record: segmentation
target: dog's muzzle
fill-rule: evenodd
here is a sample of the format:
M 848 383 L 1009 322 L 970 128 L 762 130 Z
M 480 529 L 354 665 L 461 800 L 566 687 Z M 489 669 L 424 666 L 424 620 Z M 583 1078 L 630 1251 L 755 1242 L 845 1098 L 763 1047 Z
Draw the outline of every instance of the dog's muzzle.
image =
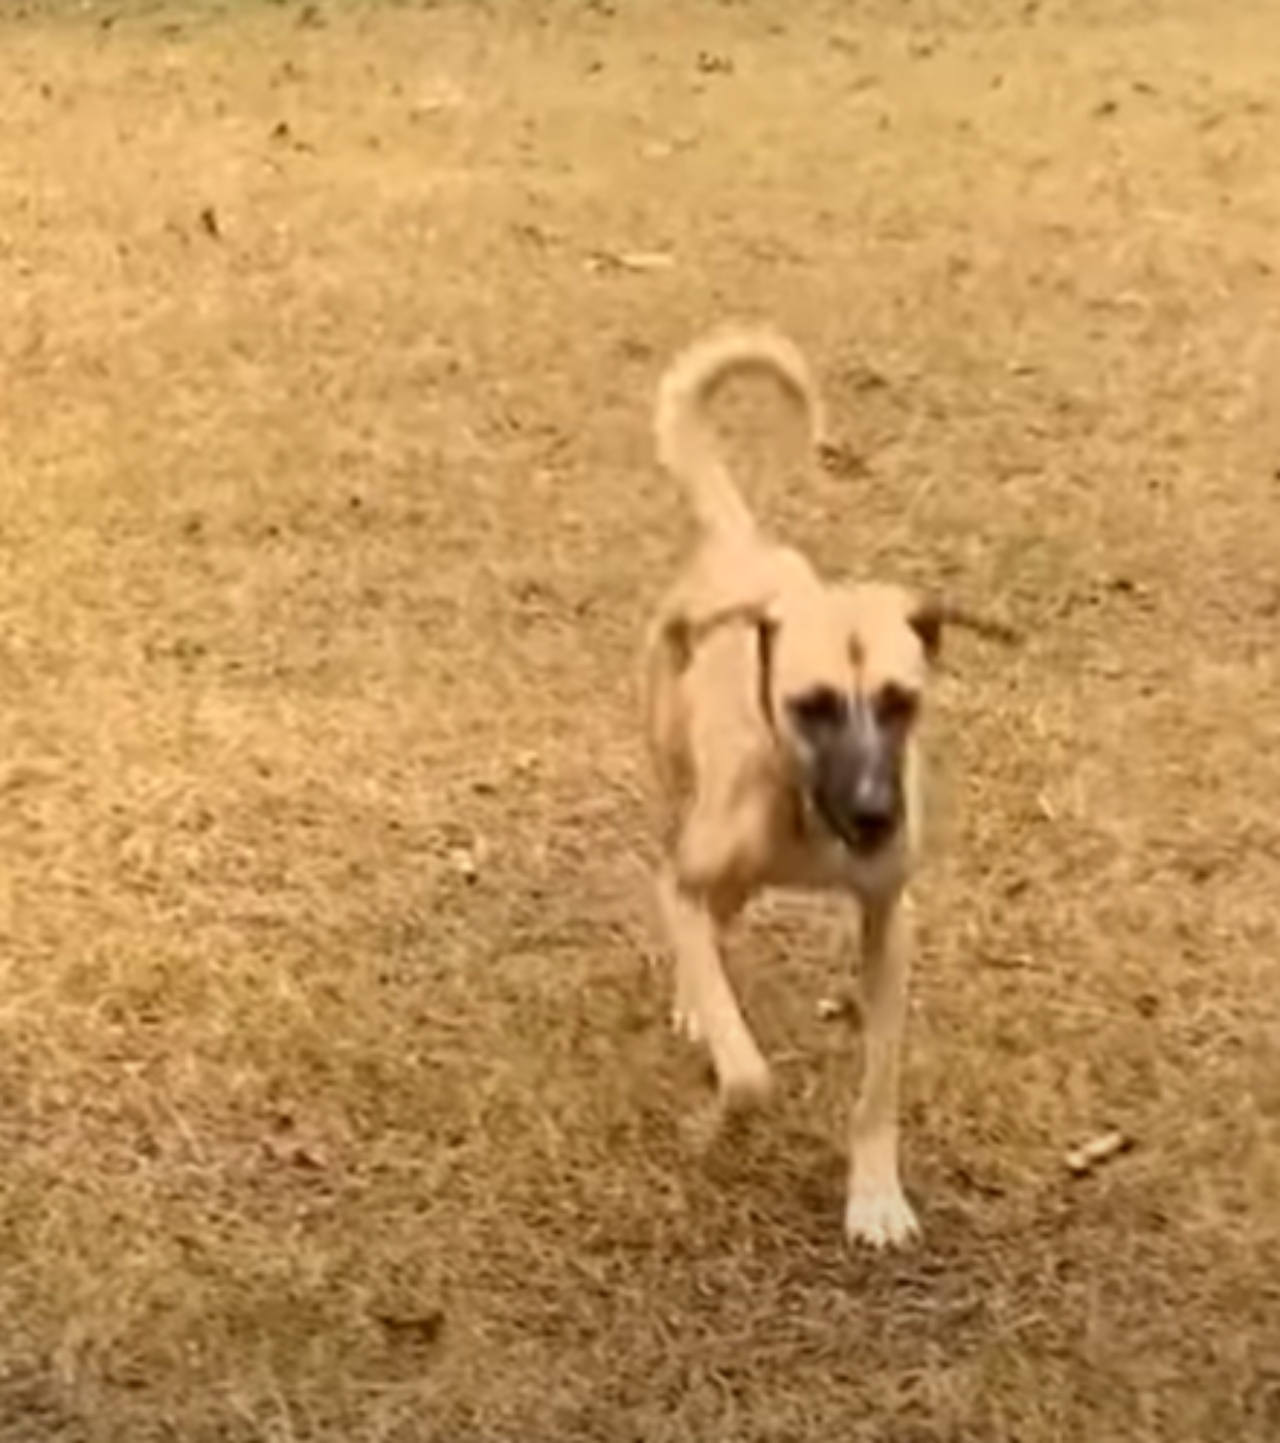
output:
M 900 740 L 887 730 L 865 698 L 838 696 L 816 710 L 801 704 L 792 710 L 789 724 L 799 729 L 807 757 L 801 782 L 814 812 L 829 831 L 854 853 L 870 857 L 890 844 L 898 832 L 904 814 Z M 758 628 L 760 703 L 770 729 L 777 733 L 771 694 L 772 638 L 767 627 Z
M 903 816 L 902 789 L 893 758 L 868 751 L 843 734 L 818 753 L 807 787 L 815 810 L 828 829 L 852 851 L 863 856 L 872 855 L 890 844 L 897 833 Z

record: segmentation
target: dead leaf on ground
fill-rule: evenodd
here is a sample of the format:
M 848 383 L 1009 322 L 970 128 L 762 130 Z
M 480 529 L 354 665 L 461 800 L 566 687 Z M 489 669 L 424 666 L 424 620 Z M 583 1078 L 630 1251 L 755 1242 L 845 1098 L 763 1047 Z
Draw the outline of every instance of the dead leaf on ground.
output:
M 600 273 L 609 272 L 653 273 L 672 270 L 675 266 L 675 258 L 669 254 L 661 252 L 637 252 L 620 253 L 608 252 L 595 252 L 586 259 L 587 268 Z
M 1066 1153 L 1065 1161 L 1067 1168 L 1074 1176 L 1081 1177 L 1132 1148 L 1135 1141 L 1117 1128 L 1091 1138 Z

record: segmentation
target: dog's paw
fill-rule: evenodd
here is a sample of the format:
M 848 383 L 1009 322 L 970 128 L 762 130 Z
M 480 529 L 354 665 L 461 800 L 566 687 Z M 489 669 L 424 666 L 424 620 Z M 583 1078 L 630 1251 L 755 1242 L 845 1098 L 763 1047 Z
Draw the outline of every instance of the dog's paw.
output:
M 766 1106 L 772 1099 L 774 1092 L 774 1079 L 764 1058 L 757 1058 L 720 1078 L 718 1088 L 718 1107 L 724 1115 L 729 1116 L 756 1111 Z
M 720 1082 L 714 1098 L 685 1118 L 681 1126 L 686 1142 L 698 1153 L 708 1152 L 715 1146 L 723 1146 L 727 1138 L 731 1145 L 743 1138 L 759 1116 L 765 1112 L 774 1095 L 773 1079 L 765 1065 L 761 1071 L 735 1077 L 728 1083 Z
M 919 1234 L 919 1225 L 913 1211 L 896 1181 L 888 1185 L 867 1185 L 853 1189 L 847 1204 L 844 1223 L 846 1237 L 850 1244 L 869 1246 L 877 1250 L 905 1245 Z
M 677 1001 L 672 1008 L 671 1017 L 671 1026 L 675 1035 L 692 1044 L 702 1043 L 703 1035 L 701 1025 L 696 1013 L 692 1007 Z
M 732 1132 L 736 1124 L 726 1118 L 718 1103 L 708 1101 L 683 1117 L 680 1121 L 679 1128 L 685 1144 L 695 1156 L 702 1157 L 712 1152 L 721 1142 L 727 1133 Z

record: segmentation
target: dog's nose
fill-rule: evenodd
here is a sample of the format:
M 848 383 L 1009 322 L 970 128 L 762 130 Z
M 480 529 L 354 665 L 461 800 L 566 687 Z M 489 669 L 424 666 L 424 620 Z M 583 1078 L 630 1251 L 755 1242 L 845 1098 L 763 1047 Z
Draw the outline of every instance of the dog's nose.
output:
M 854 820 L 859 845 L 871 850 L 885 843 L 893 834 L 895 827 L 895 817 L 889 813 L 876 812 L 856 814 Z
M 852 819 L 861 839 L 869 846 L 885 840 L 893 830 L 897 820 L 897 805 L 893 788 L 882 783 L 861 784 L 856 790 L 851 811 Z

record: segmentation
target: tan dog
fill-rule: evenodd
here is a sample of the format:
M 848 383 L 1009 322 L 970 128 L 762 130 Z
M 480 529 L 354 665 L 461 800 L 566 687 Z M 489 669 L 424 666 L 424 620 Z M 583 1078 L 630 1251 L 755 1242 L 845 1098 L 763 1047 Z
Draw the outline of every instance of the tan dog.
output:
M 772 375 L 805 413 L 815 445 L 822 444 L 822 411 L 807 365 L 794 344 L 769 329 L 733 329 L 710 336 L 678 356 L 661 381 L 655 420 L 658 458 L 688 489 L 700 535 L 692 560 L 660 608 L 646 641 L 648 734 L 665 807 L 664 859 L 658 879 L 659 906 L 675 962 L 675 1025 L 709 1048 L 725 1113 L 756 1104 L 770 1093 L 770 1071 L 739 1008 L 720 958 L 718 935 L 753 895 L 768 887 L 844 890 L 862 903 L 864 1076 L 852 1121 L 846 1235 L 875 1246 L 904 1243 L 918 1228 L 900 1184 L 897 1155 L 899 1053 L 907 1002 L 910 943 L 906 892 L 920 829 L 917 722 L 929 666 L 948 620 L 995 632 L 1000 628 L 894 585 L 829 585 L 796 553 L 761 533 L 721 459 L 707 408 L 720 384 L 745 372 Z

